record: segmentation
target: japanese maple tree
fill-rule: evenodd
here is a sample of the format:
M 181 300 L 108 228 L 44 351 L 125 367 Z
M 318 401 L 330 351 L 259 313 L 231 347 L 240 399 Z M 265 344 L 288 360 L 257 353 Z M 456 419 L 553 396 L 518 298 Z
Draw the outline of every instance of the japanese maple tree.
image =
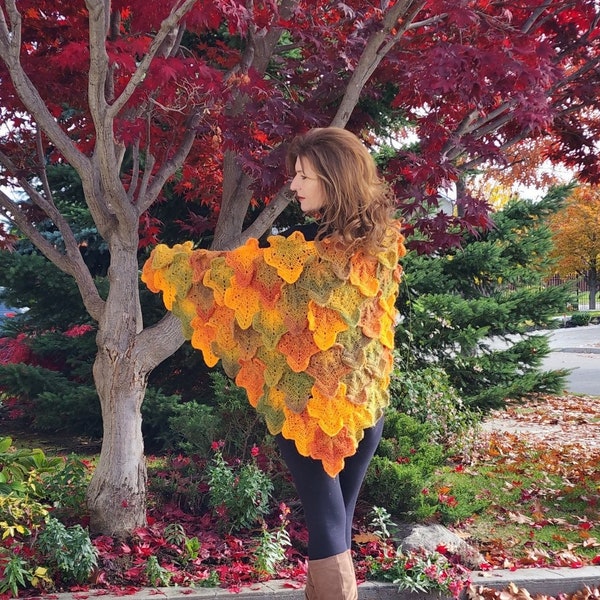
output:
M 160 228 L 150 209 L 166 197 L 166 185 L 188 201 L 192 215 L 184 235 L 194 237 L 206 229 L 214 230 L 213 247 L 229 248 L 266 231 L 289 202 L 282 162 L 287 141 L 297 132 L 315 126 L 334 125 L 353 129 L 370 145 L 390 143 L 382 165 L 394 185 L 416 249 L 423 252 L 458 243 L 461 230 L 489 226 L 486 202 L 461 193 L 455 215 L 436 211 L 439 191 L 482 162 L 502 161 L 506 148 L 530 136 L 549 136 L 548 158 L 567 162 L 592 182 L 600 176 L 593 140 L 597 137 L 598 17 L 595 0 L 402 0 L 378 2 L 318 0 L 165 0 L 157 3 L 134 0 L 0 0 L 0 187 L 0 214 L 12 225 L 9 234 L 27 236 L 42 254 L 75 279 L 87 310 L 98 326 L 95 380 L 103 411 L 104 443 L 88 494 L 92 531 L 124 535 L 145 522 L 146 487 L 140 411 L 149 372 L 183 343 L 178 321 L 168 315 L 157 325 L 144 328 L 138 296 L 139 247 L 159 240 Z M 101 295 L 85 262 L 68 217 L 49 187 L 45 167 L 64 161 L 78 172 L 91 216 L 110 253 L 108 296 Z M 417 147 L 397 145 L 410 131 L 420 139 Z M 49 222 L 57 235 L 47 236 Z

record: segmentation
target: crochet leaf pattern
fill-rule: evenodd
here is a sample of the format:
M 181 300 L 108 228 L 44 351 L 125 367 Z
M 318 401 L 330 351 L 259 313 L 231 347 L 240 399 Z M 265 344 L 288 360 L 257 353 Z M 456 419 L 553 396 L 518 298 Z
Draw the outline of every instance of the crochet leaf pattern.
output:
M 256 239 L 250 239 L 241 247 L 228 251 L 194 250 L 192 242 L 155 248 L 143 267 L 142 280 L 153 293 L 162 292 L 165 307 L 181 320 L 184 336 L 201 352 L 208 366 L 215 366 L 220 360 L 227 375 L 246 391 L 249 402 L 264 418 L 269 432 L 293 440 L 300 454 L 321 461 L 326 472 L 334 478 L 343 468 L 345 459 L 354 454 L 366 428 L 372 427 L 381 417 L 389 401 L 388 387 L 393 363 L 395 304 L 402 271 L 398 261 L 405 253 L 402 235 L 391 230 L 386 250 L 375 256 L 358 250 L 350 256 L 329 238 L 322 241 L 306 241 L 301 233 L 268 237 L 268 247 L 260 247 Z

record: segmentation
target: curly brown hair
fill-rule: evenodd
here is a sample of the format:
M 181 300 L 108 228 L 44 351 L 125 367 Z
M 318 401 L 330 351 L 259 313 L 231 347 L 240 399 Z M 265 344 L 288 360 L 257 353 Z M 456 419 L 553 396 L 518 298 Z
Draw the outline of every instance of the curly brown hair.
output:
M 391 228 L 395 228 L 394 215 L 395 202 L 388 185 L 379 175 L 374 160 L 365 146 L 355 134 L 342 128 L 327 127 L 313 129 L 293 139 L 288 149 L 286 163 L 290 172 L 294 172 L 296 160 L 307 160 L 315 171 L 323 187 L 326 201 L 320 212 L 318 239 L 328 236 L 336 237 L 351 250 L 360 246 L 374 253 L 385 247 Z

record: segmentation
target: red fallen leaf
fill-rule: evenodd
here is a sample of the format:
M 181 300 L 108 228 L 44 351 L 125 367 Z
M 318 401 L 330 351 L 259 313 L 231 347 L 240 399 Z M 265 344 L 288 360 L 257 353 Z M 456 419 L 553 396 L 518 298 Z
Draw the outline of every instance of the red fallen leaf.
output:
M 299 589 L 303 587 L 304 587 L 304 583 L 297 581 L 293 581 L 287 580 L 283 585 L 283 587 L 295 589 Z
M 594 565 L 600 565 L 600 555 L 597 555 L 591 559 L 591 563 Z
M 128 586 L 126 587 L 111 587 L 111 595 L 118 596 L 124 596 L 133 595 L 140 591 L 140 588 L 133 586 Z

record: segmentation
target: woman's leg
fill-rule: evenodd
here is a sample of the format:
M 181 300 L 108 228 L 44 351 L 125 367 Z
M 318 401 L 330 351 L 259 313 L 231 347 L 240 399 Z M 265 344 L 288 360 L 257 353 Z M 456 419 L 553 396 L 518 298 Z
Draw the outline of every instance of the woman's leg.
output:
M 351 547 L 347 544 L 346 528 L 346 509 L 339 477 L 332 478 L 324 471 L 321 461 L 301 456 L 298 452 L 293 441 L 285 439 L 278 434 L 276 440 L 283 458 L 292 475 L 295 487 L 301 501 L 308 532 L 308 560 L 317 560 L 343 553 Z
M 290 471 L 303 508 L 309 535 L 308 556 L 313 560 L 335 555 L 351 548 L 351 542 L 353 517 L 358 497 L 367 469 L 381 438 L 384 420 L 383 416 L 373 427 L 366 430 L 355 454 L 345 460 L 345 465 L 339 476 L 332 478 L 326 474 L 320 461 L 301 456 L 297 451 L 294 442 L 279 435 L 276 439 L 281 453 Z
M 383 416 L 373 427 L 365 430 L 363 438 L 359 444 L 357 451 L 354 455 L 346 459 L 344 468 L 339 475 L 340 485 L 344 502 L 346 518 L 346 529 L 345 536 L 347 548 L 351 547 L 353 517 L 358 497 L 367 469 L 381 439 L 384 422 Z

